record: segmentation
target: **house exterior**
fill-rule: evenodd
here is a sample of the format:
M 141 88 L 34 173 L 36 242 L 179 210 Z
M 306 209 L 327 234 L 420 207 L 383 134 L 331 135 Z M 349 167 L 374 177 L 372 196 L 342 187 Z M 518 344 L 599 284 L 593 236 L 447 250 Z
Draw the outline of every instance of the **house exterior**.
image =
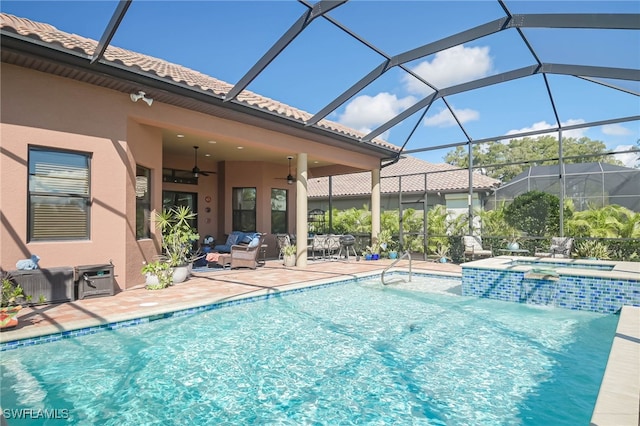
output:
M 401 204 L 403 209 L 410 208 L 422 210 L 426 199 L 427 208 L 437 205 L 444 205 L 451 213 L 468 213 L 469 171 L 445 163 L 435 164 L 410 156 L 402 156 L 397 162 L 381 169 L 380 190 L 380 205 L 383 210 L 398 210 Z M 309 180 L 308 201 L 309 208 L 328 211 L 331 197 L 331 209 L 345 210 L 351 208 L 360 208 L 370 203 L 372 183 L 370 173 L 360 172 L 336 176 L 313 178 Z M 482 207 L 493 190 L 499 186 L 500 181 L 474 171 L 472 179 L 473 183 L 473 207 Z
M 18 261 L 38 254 L 41 268 L 114 263 L 116 285 L 122 290 L 142 284 L 141 266 L 161 251 L 153 215 L 165 205 L 189 204 L 196 211 L 199 236 L 212 235 L 219 241 L 236 228 L 267 233 L 269 248 L 275 255 L 275 232 L 306 232 L 307 178 L 359 171 L 378 175 L 381 159 L 394 156 L 400 149 L 383 141 L 360 142 L 358 133 L 326 119 L 310 126 L 304 124 L 311 115 L 245 90 L 232 101 L 223 99 L 232 86 L 214 78 L 162 60 L 111 46 L 94 62 L 98 42 L 57 30 L 52 26 L 1 13 L 0 28 L 2 38 L 0 152 L 0 268 L 14 270 Z M 298 254 L 299 263 L 306 263 L 306 250 Z M 285 179 L 290 172 L 297 178 L 293 185 Z

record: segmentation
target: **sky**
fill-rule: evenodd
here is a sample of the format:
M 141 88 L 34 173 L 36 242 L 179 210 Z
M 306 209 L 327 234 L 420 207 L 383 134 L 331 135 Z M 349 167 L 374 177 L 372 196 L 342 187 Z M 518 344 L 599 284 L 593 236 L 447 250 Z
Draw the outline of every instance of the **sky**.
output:
M 329 12 L 331 19 L 317 18 L 248 86 L 248 90 L 314 114 L 390 57 L 404 53 L 429 43 L 506 16 L 498 1 L 377 1 L 353 0 Z M 560 75 L 532 76 L 438 99 L 422 116 L 423 109 L 383 133 L 381 137 L 396 145 L 415 150 L 513 134 L 556 126 L 555 105 L 562 126 L 640 115 L 639 82 L 612 80 L 606 82 L 625 90 L 617 90 L 579 78 Z M 232 84 L 237 83 L 306 10 L 305 5 L 292 0 L 270 1 L 164 1 L 134 0 L 111 43 L 116 46 L 153 56 L 190 68 Z M 523 28 L 521 37 L 515 29 L 506 30 L 406 63 L 405 67 L 425 79 L 434 87 L 441 88 L 537 64 L 528 44 L 543 63 L 570 64 L 640 69 L 640 30 L 604 30 Z M 367 134 L 434 91 L 399 67 L 393 67 L 326 117 Z M 50 24 L 64 31 L 99 40 L 117 5 L 117 1 L 1 1 L 0 11 Z M 536 1 L 504 0 L 510 13 L 640 13 L 640 1 Z M 604 142 L 608 150 L 624 150 L 636 147 L 640 137 L 640 121 L 625 122 L 563 132 L 564 137 L 586 137 Z M 428 161 L 441 162 L 451 147 L 413 154 Z M 617 157 L 630 167 L 639 163 L 636 153 Z M 346 32 L 345 27 L 376 49 L 367 47 Z M 454 109 L 462 128 L 456 124 L 448 108 Z

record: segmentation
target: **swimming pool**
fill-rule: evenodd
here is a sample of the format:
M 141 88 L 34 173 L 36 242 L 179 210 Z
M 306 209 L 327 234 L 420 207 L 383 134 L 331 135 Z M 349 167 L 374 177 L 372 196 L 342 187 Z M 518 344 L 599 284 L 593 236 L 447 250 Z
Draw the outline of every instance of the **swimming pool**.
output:
M 3 392 L 2 409 L 66 409 L 75 423 L 98 424 L 250 424 L 255 423 L 316 424 L 588 424 L 617 323 L 617 316 L 529 306 L 454 295 L 460 280 L 426 279 L 414 274 L 414 283 L 383 287 L 378 279 L 332 286 L 151 323 L 4 352 L 0 364 Z M 35 424 L 31 420 L 9 424 Z

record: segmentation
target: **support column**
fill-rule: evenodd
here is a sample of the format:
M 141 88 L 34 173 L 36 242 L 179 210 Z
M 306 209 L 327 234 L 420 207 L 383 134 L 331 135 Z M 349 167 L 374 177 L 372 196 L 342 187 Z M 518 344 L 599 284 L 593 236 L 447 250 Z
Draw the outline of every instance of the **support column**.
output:
M 308 215 L 307 196 L 308 198 L 307 167 L 307 153 L 297 153 L 297 160 L 296 183 L 296 241 L 297 246 L 296 265 L 300 267 L 307 267 L 307 259 Z
M 381 204 L 380 197 L 380 169 L 378 168 L 371 171 L 372 182 L 371 195 L 371 204 L 372 226 L 372 243 L 376 240 L 380 231 L 381 222 L 380 213 L 381 215 L 380 208 Z

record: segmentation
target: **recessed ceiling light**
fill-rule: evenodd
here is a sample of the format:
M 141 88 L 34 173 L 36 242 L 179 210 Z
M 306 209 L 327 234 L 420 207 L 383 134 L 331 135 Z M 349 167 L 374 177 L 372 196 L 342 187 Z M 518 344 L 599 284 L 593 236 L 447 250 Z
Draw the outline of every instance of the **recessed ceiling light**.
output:
M 207 142 L 210 144 L 216 144 L 217 142 L 218 141 L 210 140 Z
M 180 138 L 184 138 L 184 135 L 182 134 L 177 134 L 177 137 Z
M 237 149 L 241 150 L 245 148 L 241 146 L 239 146 L 238 145 Z
M 315 162 L 314 160 L 314 164 L 318 164 L 320 162 L 316 160 Z
M 207 154 L 209 153 L 205 154 L 205 157 L 210 157 L 211 155 L 212 154 Z

